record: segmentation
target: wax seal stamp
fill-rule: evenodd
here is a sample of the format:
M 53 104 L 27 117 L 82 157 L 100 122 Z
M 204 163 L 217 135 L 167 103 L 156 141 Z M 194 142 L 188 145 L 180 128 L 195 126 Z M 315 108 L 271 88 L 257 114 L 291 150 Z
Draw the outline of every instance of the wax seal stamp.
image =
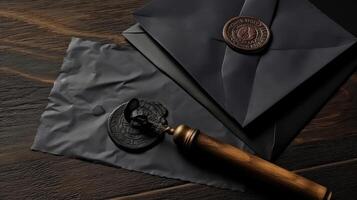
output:
M 248 53 L 251 52 L 257 52 L 264 49 L 267 45 L 270 39 L 270 32 L 268 26 L 258 19 L 253 17 L 242 16 L 238 17 L 235 17 L 229 20 L 225 25 L 223 29 L 223 35 L 224 39 L 229 46 L 234 49 L 240 51 Z
M 120 148 L 126 151 L 137 153 L 139 153 L 149 149 L 159 142 L 163 138 L 164 134 L 159 134 L 161 130 L 158 130 L 163 127 L 166 127 L 167 123 L 166 119 L 168 112 L 164 106 L 157 102 L 151 102 L 143 100 L 133 99 L 130 101 L 122 104 L 116 108 L 114 110 L 110 115 L 108 122 L 108 132 L 110 137 L 115 144 Z

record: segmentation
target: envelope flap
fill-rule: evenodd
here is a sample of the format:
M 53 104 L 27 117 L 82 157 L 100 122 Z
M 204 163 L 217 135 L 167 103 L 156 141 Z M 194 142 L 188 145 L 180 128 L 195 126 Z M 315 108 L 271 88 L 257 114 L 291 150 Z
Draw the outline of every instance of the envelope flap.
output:
M 222 82 L 222 78 L 220 74 L 220 69 L 226 45 L 216 38 L 221 38 L 222 30 L 225 22 L 232 17 L 238 15 L 245 0 L 226 0 L 223 2 L 215 0 L 181 0 L 183 1 L 171 0 L 163 1 L 155 0 L 135 13 L 135 17 L 145 31 L 173 57 L 182 66 L 187 70 L 190 74 L 220 105 L 224 105 L 224 98 Z
M 208 94 L 236 120 L 244 127 L 257 118 L 291 92 L 298 86 L 320 70 L 329 62 L 351 46 L 356 41 L 354 37 L 330 19 L 306 0 L 266 0 L 262 1 L 256 0 L 227 0 L 223 1 L 211 0 L 154 0 L 148 5 L 135 13 L 136 19 L 147 33 L 162 47 L 205 89 Z M 249 55 L 234 51 L 221 39 L 222 29 L 227 20 L 238 15 L 248 15 L 258 17 L 267 24 L 271 24 L 272 40 L 268 49 L 265 53 Z
M 232 116 L 243 126 L 247 126 L 246 119 L 249 111 L 248 107 L 250 103 L 257 70 L 261 57 L 263 53 L 259 53 L 249 54 L 236 51 L 231 48 L 227 44 L 221 67 L 222 84 L 223 86 L 225 98 L 225 107 L 231 116 Z M 240 16 L 253 16 L 263 21 L 266 26 L 270 27 L 274 18 L 274 14 L 279 0 L 246 0 L 239 15 Z
M 240 13 L 240 16 L 250 16 L 258 18 L 263 21 L 263 22 L 269 26 L 270 26 L 272 19 L 273 21 L 275 11 L 278 3 L 278 0 L 263 0 L 265 1 L 257 0 L 246 0 L 244 4 Z
M 255 71 L 251 94 L 243 126 L 247 125 L 278 102 L 284 97 L 305 81 L 315 74 L 335 58 L 350 47 L 356 42 L 356 38 L 325 15 L 310 3 L 300 3 L 304 0 L 286 0 L 280 2 L 271 28 L 274 36 L 274 39 L 269 50 L 260 59 Z
M 250 123 L 277 102 L 291 92 L 310 77 L 315 74 L 336 57 L 350 47 L 354 43 L 349 43 L 347 44 L 335 47 L 323 48 L 318 48 L 307 50 L 270 50 L 266 55 L 261 58 L 255 75 L 255 79 L 252 88 L 251 96 L 246 117 L 243 124 L 246 125 Z M 279 60 L 279 65 L 274 64 L 274 60 Z M 294 61 L 294 65 L 290 64 Z M 317 57 L 320 59 L 315 59 Z

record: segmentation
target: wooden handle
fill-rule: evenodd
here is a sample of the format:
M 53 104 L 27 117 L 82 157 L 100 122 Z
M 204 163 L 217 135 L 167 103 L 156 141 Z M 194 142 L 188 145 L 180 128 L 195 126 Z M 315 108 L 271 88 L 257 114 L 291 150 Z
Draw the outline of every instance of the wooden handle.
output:
M 327 190 L 327 188 L 303 177 L 291 172 L 263 159 L 243 151 L 231 145 L 223 143 L 203 133 L 201 133 L 197 130 L 183 125 L 180 125 L 175 129 L 173 134 L 175 143 L 186 150 L 189 151 L 193 149 L 199 150 L 209 156 L 215 156 L 226 163 L 242 170 L 250 175 L 250 177 L 254 177 L 261 180 L 289 190 L 312 200 L 331 200 L 332 193 Z

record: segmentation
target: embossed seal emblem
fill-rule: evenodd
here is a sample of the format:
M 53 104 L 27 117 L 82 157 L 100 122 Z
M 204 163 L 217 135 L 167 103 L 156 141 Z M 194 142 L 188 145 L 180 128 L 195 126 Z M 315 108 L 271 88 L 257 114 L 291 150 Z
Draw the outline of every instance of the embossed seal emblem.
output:
M 270 39 L 270 33 L 269 29 L 266 24 L 265 24 L 260 20 L 253 17 L 241 16 L 239 17 L 235 17 L 229 20 L 225 25 L 223 29 L 223 36 L 227 44 L 234 49 L 245 52 L 257 52 L 265 48 L 268 43 Z
M 134 99 L 130 101 L 125 103 L 114 109 L 114 110 L 110 115 L 108 121 L 108 132 L 110 137 L 115 144 L 120 148 L 126 151 L 135 153 L 139 153 L 149 149 L 157 143 L 163 138 L 163 134 L 157 134 L 158 131 L 153 129 L 148 128 L 143 130 L 135 124 L 135 120 L 127 119 L 133 117 L 130 115 L 134 115 L 134 117 L 144 117 L 147 122 L 154 124 L 159 127 L 162 126 L 166 126 L 167 123 L 166 118 L 168 112 L 165 107 L 161 104 L 157 102 L 151 102 L 147 101 Z M 127 114 L 131 116 L 126 116 Z

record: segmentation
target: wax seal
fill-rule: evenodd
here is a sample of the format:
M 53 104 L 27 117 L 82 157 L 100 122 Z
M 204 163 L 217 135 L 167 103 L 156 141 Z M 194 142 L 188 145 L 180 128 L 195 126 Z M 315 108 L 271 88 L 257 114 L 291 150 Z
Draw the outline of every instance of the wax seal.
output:
M 115 144 L 120 148 L 126 151 L 135 153 L 139 153 L 147 150 L 151 148 L 163 138 L 164 134 L 159 134 L 160 132 L 156 129 L 160 129 L 160 127 L 166 127 L 167 124 L 166 117 L 168 113 L 167 109 L 161 104 L 157 102 L 153 102 L 142 100 L 134 99 L 130 101 L 122 104 L 113 110 L 109 117 L 108 122 L 108 132 L 110 137 Z
M 223 36 L 226 43 L 232 48 L 236 50 L 248 53 L 251 52 L 257 52 L 264 49 L 267 45 L 270 39 L 270 32 L 268 26 L 258 19 L 253 17 L 244 16 L 235 17 L 230 19 L 225 25 L 223 29 Z

